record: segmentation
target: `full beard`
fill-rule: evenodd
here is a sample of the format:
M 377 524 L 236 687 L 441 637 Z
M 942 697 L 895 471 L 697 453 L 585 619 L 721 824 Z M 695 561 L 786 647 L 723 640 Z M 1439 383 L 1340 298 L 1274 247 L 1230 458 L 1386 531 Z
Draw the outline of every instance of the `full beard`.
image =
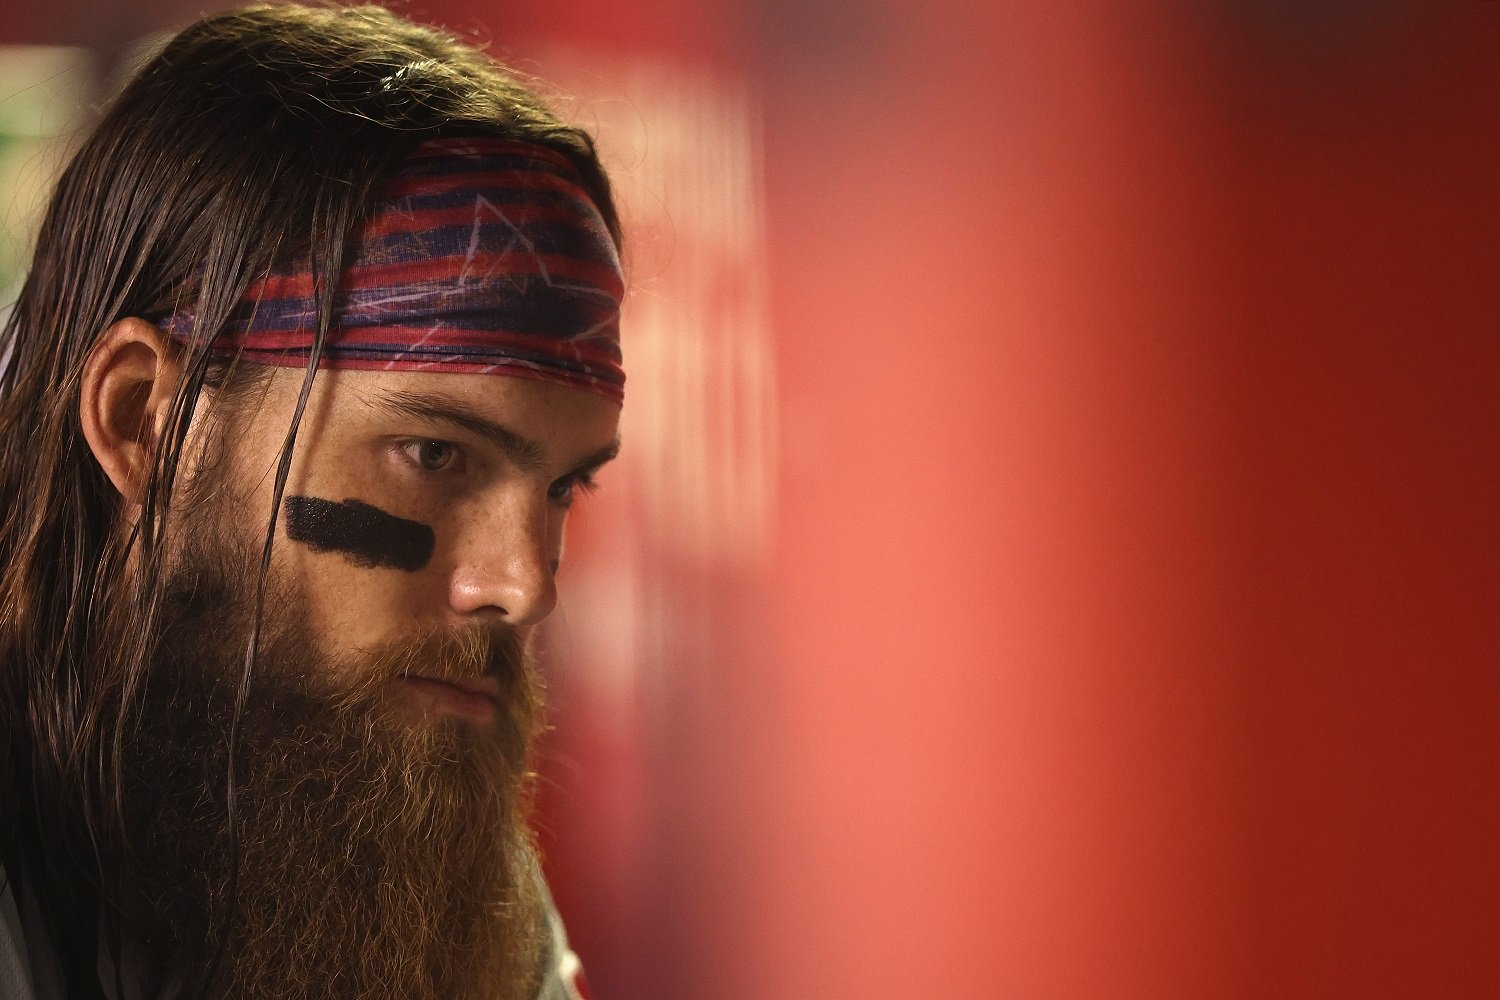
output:
M 160 992 L 237 998 L 374 998 L 530 1000 L 539 986 L 545 927 L 527 818 L 529 795 L 526 762 L 537 714 L 537 688 L 511 632 L 444 633 L 333 664 L 322 660 L 309 637 L 290 623 L 294 598 L 271 587 L 256 666 L 239 722 L 234 789 L 230 792 L 230 736 L 252 605 L 221 553 L 188 551 L 178 560 L 167 593 L 162 637 L 124 753 L 124 848 L 106 861 L 120 877 L 115 899 L 122 963 L 149 996 Z M 493 731 L 446 718 L 412 719 L 397 678 L 408 672 L 451 679 L 494 674 L 501 683 L 499 720 Z

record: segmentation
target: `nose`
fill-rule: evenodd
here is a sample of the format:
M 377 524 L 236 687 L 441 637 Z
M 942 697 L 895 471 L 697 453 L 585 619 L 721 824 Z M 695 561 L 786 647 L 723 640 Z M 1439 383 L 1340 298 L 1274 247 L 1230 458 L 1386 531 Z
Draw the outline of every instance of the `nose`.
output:
M 540 502 L 528 497 L 512 497 L 480 516 L 467 519 L 469 530 L 457 548 L 457 558 L 450 583 L 449 605 L 457 615 L 467 618 L 478 615 L 496 617 L 515 628 L 537 624 L 553 611 L 557 597 L 555 578 L 561 541 L 560 524 L 554 525 L 554 514 L 544 496 Z

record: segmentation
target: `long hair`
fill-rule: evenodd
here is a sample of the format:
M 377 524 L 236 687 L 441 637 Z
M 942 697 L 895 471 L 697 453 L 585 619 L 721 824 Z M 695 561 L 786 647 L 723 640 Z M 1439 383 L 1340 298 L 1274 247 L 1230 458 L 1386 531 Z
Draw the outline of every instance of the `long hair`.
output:
M 203 390 L 230 392 L 237 377 L 212 348 L 250 282 L 295 256 L 313 262 L 319 315 L 301 401 L 284 442 L 261 562 L 261 602 L 274 524 L 301 414 L 330 325 L 346 245 L 377 183 L 423 140 L 450 135 L 519 139 L 551 148 L 572 161 L 618 242 L 618 221 L 590 136 L 559 121 L 534 94 L 488 57 L 440 32 L 411 24 L 379 8 L 315 8 L 275 4 L 207 17 L 176 36 L 126 85 L 63 174 L 39 233 L 34 263 L 2 336 L 10 359 L 0 379 L 0 494 L 9 501 L 0 519 L 0 842 L 8 870 L 25 872 L 66 970 L 93 973 L 100 921 L 109 922 L 109 873 L 100 870 L 100 846 L 121 836 L 121 751 L 147 673 L 161 612 L 164 533 L 186 434 Z M 79 416 L 81 371 L 91 350 L 108 326 L 126 316 L 158 320 L 187 308 L 196 326 L 181 356 L 183 369 L 134 524 L 83 438 Z M 238 714 L 254 667 L 257 624 L 247 647 Z M 69 984 L 71 995 L 92 995 L 95 985 Z M 233 769 L 226 801 L 234 808 Z

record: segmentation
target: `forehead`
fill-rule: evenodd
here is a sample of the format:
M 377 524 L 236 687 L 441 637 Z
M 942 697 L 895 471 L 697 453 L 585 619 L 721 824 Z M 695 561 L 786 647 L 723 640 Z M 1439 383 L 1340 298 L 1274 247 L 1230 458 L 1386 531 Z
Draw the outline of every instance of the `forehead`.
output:
M 619 405 L 595 392 L 544 380 L 505 375 L 411 371 L 322 370 L 317 373 L 298 429 L 299 451 L 353 443 L 368 437 L 403 435 L 440 437 L 446 431 L 484 438 L 506 433 L 535 445 L 538 461 L 548 465 L 566 465 L 610 448 L 618 438 Z M 252 449 L 272 438 L 277 446 L 291 421 L 305 376 L 305 369 L 272 368 L 256 409 L 254 434 L 263 441 L 247 443 Z

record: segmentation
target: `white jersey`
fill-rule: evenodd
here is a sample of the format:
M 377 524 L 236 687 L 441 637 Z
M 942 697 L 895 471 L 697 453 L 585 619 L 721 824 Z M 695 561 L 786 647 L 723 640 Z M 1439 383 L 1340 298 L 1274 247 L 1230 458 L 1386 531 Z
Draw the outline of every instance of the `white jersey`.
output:
M 551 948 L 547 966 L 547 973 L 537 1000 L 590 1000 L 579 957 L 569 947 L 563 922 L 544 880 L 538 872 L 538 880 L 548 916 L 551 933 Z

